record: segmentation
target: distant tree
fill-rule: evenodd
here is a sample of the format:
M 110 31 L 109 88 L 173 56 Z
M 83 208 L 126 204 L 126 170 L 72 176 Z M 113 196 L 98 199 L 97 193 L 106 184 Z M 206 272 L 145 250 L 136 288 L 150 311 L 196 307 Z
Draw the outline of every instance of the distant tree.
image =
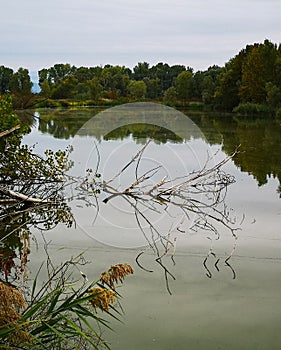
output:
M 96 77 L 89 81 L 88 82 L 90 98 L 96 100 L 100 97 L 102 91 L 102 87 L 100 83 L 98 78 Z
M 129 82 L 128 88 L 130 96 L 134 99 L 142 99 L 145 97 L 146 93 L 146 85 L 144 81 L 137 81 L 133 80 Z
M 275 64 L 274 78 L 272 82 L 277 86 L 281 88 L 281 52 L 277 51 L 278 53 L 278 55 Z
M 165 91 L 164 96 L 163 98 L 164 102 L 168 103 L 172 103 L 172 104 L 176 102 L 177 100 L 177 92 L 175 87 L 173 86 L 169 88 Z
M 45 79 L 41 85 L 41 88 L 40 95 L 46 98 L 49 98 L 51 95 L 51 87 L 47 79 Z
M 202 100 L 205 104 L 209 104 L 212 102 L 215 90 L 215 84 L 210 75 L 206 75 L 203 79 L 202 84 L 202 90 L 201 94 Z
M 57 84 L 55 88 L 52 91 L 52 95 L 51 97 L 55 99 L 65 99 L 69 98 L 70 99 L 74 97 L 77 93 L 77 88 L 78 80 L 72 76 L 67 76 L 65 79 L 61 80 L 59 84 Z
M 161 92 L 160 79 L 158 78 L 144 78 L 143 82 L 144 81 L 146 85 L 146 91 L 147 89 L 146 96 L 146 97 L 152 99 L 156 99 L 161 96 Z
M 130 70 L 123 66 L 105 66 L 105 67 L 101 73 L 100 79 L 99 79 L 104 91 L 105 91 L 109 94 L 111 98 L 116 98 L 120 96 L 125 96 L 127 92 L 127 88 L 129 83 L 129 74 Z
M 30 93 L 31 91 L 32 85 L 33 85 L 30 78 L 28 70 L 23 68 L 19 68 L 17 72 L 12 75 L 10 82 L 10 91 L 13 93 Z
M 11 68 L 8 68 L 2 65 L 1 67 L 0 65 L 0 94 L 3 94 L 9 92 L 10 86 L 10 81 L 12 77 L 14 72 L 13 71 Z
M 238 55 L 228 61 L 223 69 L 221 73 L 218 77 L 218 82 L 215 94 L 215 106 L 219 109 L 228 111 L 232 111 L 234 107 L 238 105 L 240 101 L 239 90 L 241 84 L 242 74 L 242 66 L 249 48 L 248 46 L 247 48 L 240 51 Z
M 175 81 L 175 86 L 178 98 L 184 101 L 188 100 L 190 98 L 191 94 L 191 89 L 192 73 L 189 71 L 182 71 L 177 77 Z
M 170 73 L 170 66 L 161 62 L 154 66 L 150 69 L 151 73 L 151 77 L 156 78 L 157 78 L 160 80 L 160 84 L 162 93 L 166 90 L 172 85 L 173 81 L 173 79 Z
M 73 98 L 76 100 L 85 100 L 90 99 L 90 90 L 89 86 L 87 82 L 78 82 L 76 86 L 74 91 Z
M 77 69 L 75 66 L 71 66 L 71 65 L 67 63 L 68 64 L 55 64 L 54 66 L 47 69 L 43 69 L 38 72 L 39 78 L 39 86 L 40 84 L 40 87 L 44 80 L 48 80 L 49 83 L 58 83 L 64 79 L 68 76 L 73 76 Z
M 265 87 L 266 93 L 266 101 L 269 106 L 273 109 L 278 109 L 276 108 L 281 107 L 281 89 L 279 88 L 271 82 L 268 82 Z
M 202 84 L 204 77 L 205 72 L 201 71 L 197 71 L 192 77 L 191 84 L 192 98 L 199 100 L 203 99 L 202 98 Z
M 43 83 L 46 79 L 50 85 L 52 82 L 52 80 L 49 73 L 48 69 L 44 68 L 38 71 L 39 83 L 39 85 L 41 88 Z
M 201 93 L 202 101 L 207 104 L 213 104 L 216 88 L 218 84 L 218 80 L 220 75 L 223 69 L 217 66 L 213 66 L 208 68 L 208 70 L 203 73 L 203 78 L 201 84 Z
M 191 67 L 187 67 L 187 68 L 183 65 L 174 65 L 170 67 L 169 76 L 169 83 L 171 87 L 174 84 L 175 80 L 180 73 L 186 71 L 191 71 L 189 72 L 193 73 L 193 69 Z
M 73 76 L 77 79 L 79 83 L 88 81 L 89 80 L 92 78 L 92 74 L 91 73 L 90 68 L 86 67 L 78 67 L 73 74 Z
M 149 63 L 145 62 L 139 62 L 133 69 L 133 79 L 137 81 L 140 80 L 144 80 L 144 78 L 149 78 L 150 76 Z
M 263 103 L 266 101 L 266 91 L 265 87 L 266 83 L 274 80 L 275 66 L 276 61 L 277 57 L 277 47 L 266 39 L 263 44 L 254 44 L 250 49 L 243 63 L 242 68 L 241 86 L 240 87 L 239 94 L 241 97 L 242 102 L 246 102 Z

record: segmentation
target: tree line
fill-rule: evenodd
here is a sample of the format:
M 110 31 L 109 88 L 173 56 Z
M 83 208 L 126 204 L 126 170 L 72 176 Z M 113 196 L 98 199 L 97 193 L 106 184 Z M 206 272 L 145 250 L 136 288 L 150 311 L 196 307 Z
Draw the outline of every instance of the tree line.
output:
M 182 65 L 171 65 L 161 62 L 151 66 L 146 62 L 139 62 L 133 69 L 123 66 L 114 66 L 110 65 L 90 67 L 78 67 L 68 64 L 56 64 L 49 68 L 41 69 L 38 73 L 41 91 L 39 95 L 45 99 L 84 101 L 91 100 L 96 102 L 104 100 L 118 101 L 144 100 L 144 99 L 161 101 L 173 105 L 186 105 L 191 102 L 198 102 L 212 110 L 218 110 L 231 112 L 235 111 L 244 114 L 268 113 L 281 112 L 281 44 L 277 45 L 266 39 L 263 43 L 257 43 L 248 45 L 222 67 L 216 65 L 209 67 L 206 71 L 195 71 L 190 67 Z M 16 72 L 9 68 L 0 66 L 0 94 L 11 93 L 18 99 L 20 95 L 27 95 L 31 93 L 32 85 L 27 69 L 21 68 Z

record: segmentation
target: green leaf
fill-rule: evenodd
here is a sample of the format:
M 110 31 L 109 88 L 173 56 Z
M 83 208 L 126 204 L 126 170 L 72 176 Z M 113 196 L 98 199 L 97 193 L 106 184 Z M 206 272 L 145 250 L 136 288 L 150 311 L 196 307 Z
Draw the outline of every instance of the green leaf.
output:
M 46 313 L 47 315 L 51 314 L 55 307 L 58 301 L 61 294 L 61 291 L 60 290 L 56 290 L 54 294 L 55 294 Z
M 27 309 L 22 315 L 19 321 L 20 324 L 24 322 L 29 318 L 35 315 L 36 311 L 37 311 L 44 306 L 43 305 L 47 303 L 49 298 L 50 298 L 50 295 L 46 295 L 43 299 Z
M 42 262 L 37 272 L 33 282 L 31 294 L 31 299 L 33 300 L 36 287 L 37 283 L 38 276 L 44 264 L 44 262 Z
M 82 330 L 77 326 L 71 320 L 64 316 L 63 315 L 64 320 L 68 323 L 72 329 L 76 331 L 75 332 L 81 336 L 96 349 L 98 350 L 98 347 L 96 343 Z

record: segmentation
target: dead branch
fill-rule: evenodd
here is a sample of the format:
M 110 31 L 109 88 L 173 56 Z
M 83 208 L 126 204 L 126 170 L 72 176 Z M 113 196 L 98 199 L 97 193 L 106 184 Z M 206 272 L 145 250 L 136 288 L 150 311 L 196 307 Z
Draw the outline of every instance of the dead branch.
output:
M 0 186 L 0 192 L 9 197 L 20 201 L 36 203 L 52 203 L 52 201 L 42 199 L 38 198 L 30 197 L 21 193 L 15 192 L 6 188 L 5 188 L 2 186 Z
M 20 127 L 20 125 L 17 125 L 12 128 L 8 130 L 6 130 L 0 133 L 0 138 L 5 136 L 15 131 L 16 129 L 17 131 Z

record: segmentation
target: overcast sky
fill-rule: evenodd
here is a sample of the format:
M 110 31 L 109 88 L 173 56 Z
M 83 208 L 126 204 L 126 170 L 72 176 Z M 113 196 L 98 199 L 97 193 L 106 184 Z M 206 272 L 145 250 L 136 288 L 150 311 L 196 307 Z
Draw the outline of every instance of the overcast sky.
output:
M 33 71 L 59 63 L 68 63 L 78 66 L 92 66 L 109 64 L 133 67 L 139 62 L 147 61 L 151 65 L 161 62 L 171 64 L 181 64 L 193 67 L 195 71 L 207 69 L 211 65 L 217 64 L 221 66 L 248 44 L 262 42 L 266 38 L 275 43 L 281 43 L 281 0 L 118 0 L 8 0 L 1 3 L 0 18 L 0 64 L 15 69 L 23 67 Z

